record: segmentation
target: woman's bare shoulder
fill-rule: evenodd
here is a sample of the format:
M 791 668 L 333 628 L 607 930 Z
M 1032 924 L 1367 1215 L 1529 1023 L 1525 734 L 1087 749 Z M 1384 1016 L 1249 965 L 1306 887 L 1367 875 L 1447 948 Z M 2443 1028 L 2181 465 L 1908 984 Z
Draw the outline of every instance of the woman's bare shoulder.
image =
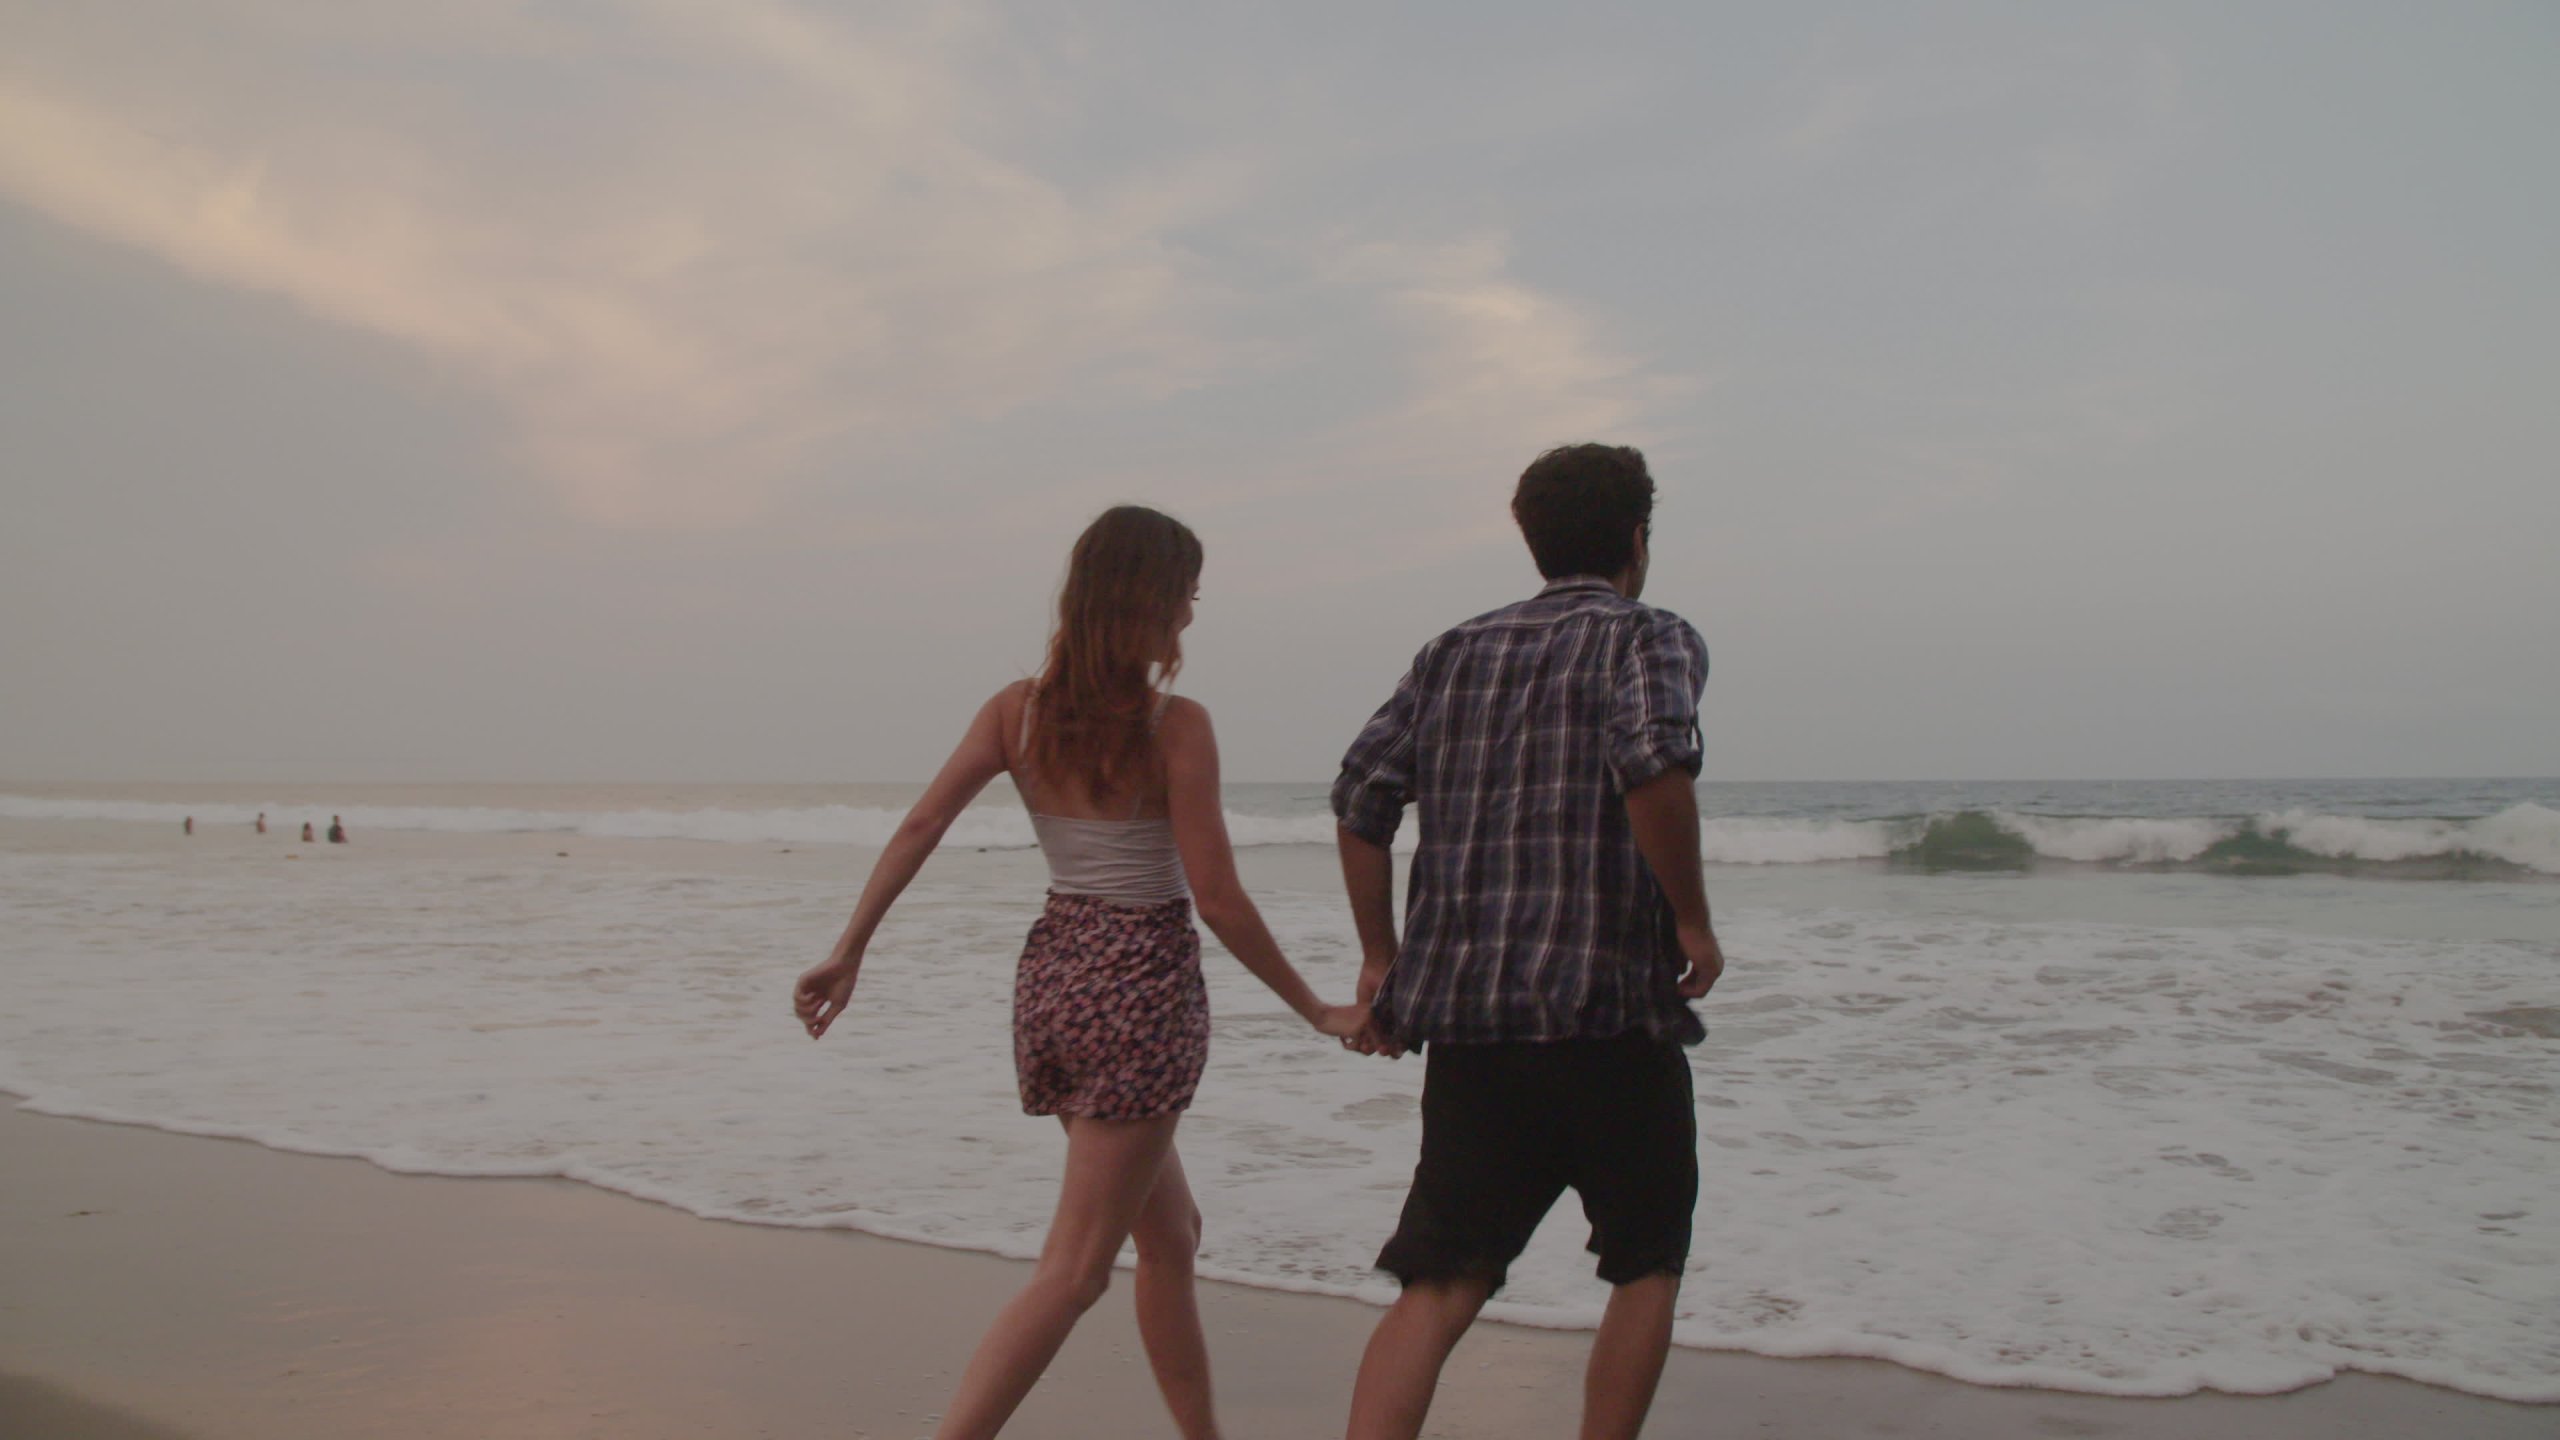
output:
M 1035 688 L 1035 682 L 1028 678 L 1008 683 L 992 695 L 982 708 L 993 712 L 1009 723 L 1017 723 Z
M 1034 681 L 1026 679 L 1012 682 L 999 689 L 982 707 L 981 716 L 992 715 L 997 729 L 997 741 L 1008 769 L 1012 769 L 1019 759 L 1014 753 L 1017 737 L 1022 734 L 1025 711 L 1034 688 Z
M 1157 734 L 1168 755 L 1197 751 L 1203 747 L 1214 749 L 1215 741 L 1209 710 L 1197 701 L 1184 697 L 1169 697 L 1157 724 Z

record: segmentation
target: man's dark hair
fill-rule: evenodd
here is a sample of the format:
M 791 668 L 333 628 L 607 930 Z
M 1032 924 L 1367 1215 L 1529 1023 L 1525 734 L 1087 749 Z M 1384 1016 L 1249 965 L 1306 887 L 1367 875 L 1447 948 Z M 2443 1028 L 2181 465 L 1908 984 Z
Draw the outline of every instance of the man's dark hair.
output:
M 1641 452 L 1632 447 L 1586 443 L 1558 447 L 1541 455 L 1521 474 L 1511 508 L 1543 577 L 1554 579 L 1572 575 L 1615 575 L 1632 563 L 1635 530 L 1649 523 L 1655 489 Z

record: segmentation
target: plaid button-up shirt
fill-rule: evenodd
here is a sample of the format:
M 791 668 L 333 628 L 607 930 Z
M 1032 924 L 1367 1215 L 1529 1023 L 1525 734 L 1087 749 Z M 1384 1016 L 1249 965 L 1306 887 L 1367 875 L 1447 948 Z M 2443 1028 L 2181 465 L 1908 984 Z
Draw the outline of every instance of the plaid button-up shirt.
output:
M 1696 713 L 1709 662 L 1700 635 L 1679 616 L 1624 598 L 1597 576 L 1553 581 L 1535 597 L 1466 622 L 1432 640 L 1347 752 L 1331 800 L 1341 827 L 1380 846 L 1391 844 L 1408 803 L 1419 813 L 1400 951 L 1373 1004 L 1384 1027 L 1403 1043 L 1547 1042 L 1644 1031 L 1696 1044 L 1705 1028 L 1675 987 L 1685 967 L 1669 905 L 1633 841 L 1622 793 L 1676 767 L 1695 775 L 1702 760 Z

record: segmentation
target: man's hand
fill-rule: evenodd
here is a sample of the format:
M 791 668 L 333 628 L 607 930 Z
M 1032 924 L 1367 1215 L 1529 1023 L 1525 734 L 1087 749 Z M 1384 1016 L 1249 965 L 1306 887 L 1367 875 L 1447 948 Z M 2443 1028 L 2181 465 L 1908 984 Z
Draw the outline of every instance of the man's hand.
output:
M 1357 1035 L 1344 1039 L 1345 1046 L 1366 1055 L 1381 1055 L 1391 1059 L 1400 1057 L 1405 1052 L 1404 1047 L 1396 1043 L 1377 1022 L 1372 1011 L 1370 1020 Z M 1395 958 L 1392 953 L 1372 954 L 1364 961 L 1355 992 L 1358 1005 L 1365 1008 L 1371 1006 Z
M 1719 943 L 1710 927 L 1680 926 L 1677 930 L 1678 942 L 1689 966 L 1677 984 L 1678 993 L 1684 998 L 1695 999 L 1705 996 L 1724 972 L 1725 962 Z
M 1343 1040 L 1344 1047 L 1365 1055 L 1381 1056 L 1391 1059 L 1399 1058 L 1406 1052 L 1405 1047 L 1395 1041 L 1373 1017 L 1358 1033 Z
M 1340 1039 L 1348 1046 L 1352 1045 L 1371 1028 L 1372 1020 L 1365 1005 L 1324 1005 L 1312 1023 L 1319 1033 Z
M 1358 1004 L 1371 1008 L 1398 954 L 1398 937 L 1392 905 L 1394 863 L 1389 848 L 1344 828 L 1337 830 L 1338 847 L 1352 916 L 1363 959 L 1355 993 Z M 1403 1052 L 1374 1020 L 1356 1036 L 1345 1039 L 1345 1046 L 1365 1054 L 1395 1056 Z
M 1355 996 L 1356 1002 L 1364 1006 L 1372 1004 L 1396 957 L 1393 951 L 1381 954 L 1372 954 L 1365 959 L 1357 981 Z

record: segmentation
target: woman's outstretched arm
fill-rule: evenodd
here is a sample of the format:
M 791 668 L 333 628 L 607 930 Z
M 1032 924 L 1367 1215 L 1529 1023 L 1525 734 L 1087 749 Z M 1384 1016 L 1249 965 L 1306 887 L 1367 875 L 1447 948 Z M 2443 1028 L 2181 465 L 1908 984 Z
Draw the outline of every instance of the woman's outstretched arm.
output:
M 955 750 L 882 850 L 851 918 L 827 959 L 801 976 L 795 986 L 794 1009 L 812 1039 L 821 1036 L 849 1002 L 865 950 L 882 919 L 937 846 L 949 826 L 992 779 L 1007 769 L 1003 743 L 1002 714 L 1009 689 L 989 699 L 977 714 Z
M 1207 710 L 1189 699 L 1176 699 L 1169 704 L 1157 731 L 1166 763 L 1169 816 L 1199 918 L 1236 957 L 1294 1011 L 1327 1036 L 1347 1037 L 1359 1034 L 1368 1019 L 1364 1006 L 1324 1004 L 1284 956 L 1237 876 L 1232 848 L 1224 821 L 1216 743 Z

